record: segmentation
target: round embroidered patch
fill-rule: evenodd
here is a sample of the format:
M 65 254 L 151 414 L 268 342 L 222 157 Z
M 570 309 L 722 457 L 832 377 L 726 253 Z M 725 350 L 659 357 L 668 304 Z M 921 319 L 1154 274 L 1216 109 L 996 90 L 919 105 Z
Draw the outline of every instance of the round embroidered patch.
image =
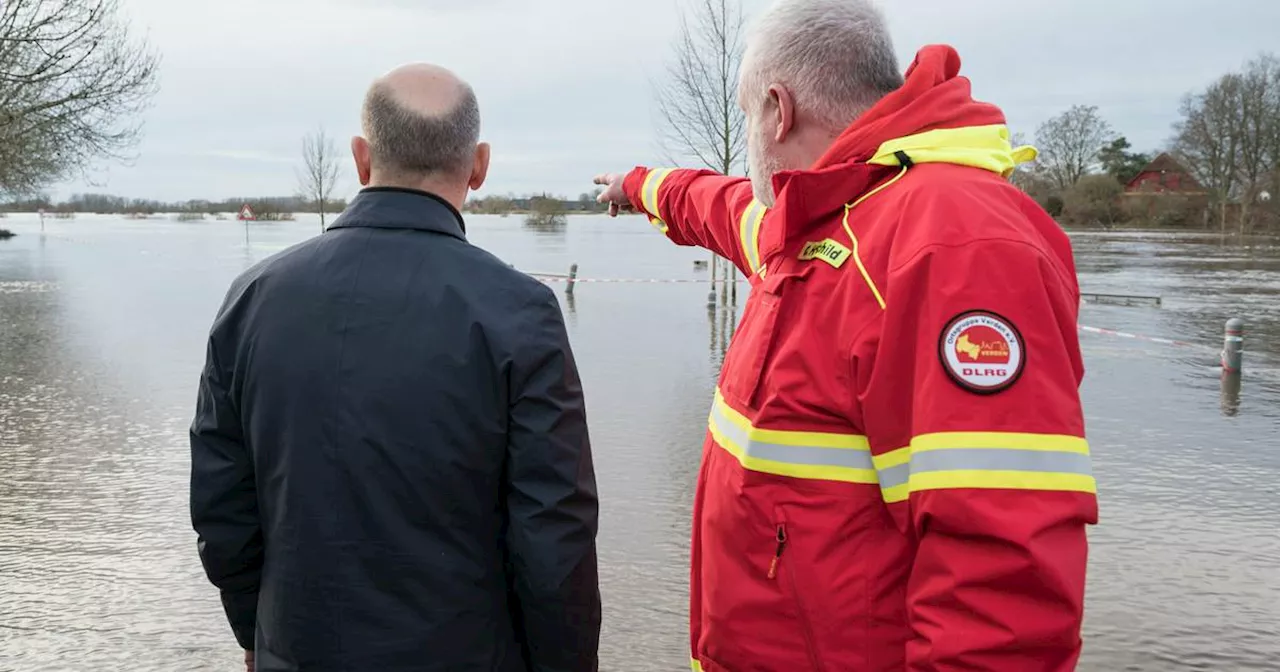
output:
M 976 310 L 962 313 L 951 320 L 944 329 L 939 344 L 939 354 L 944 367 L 952 380 L 965 389 L 981 394 L 992 394 L 1006 389 L 1016 382 L 1022 372 L 1026 356 L 1020 334 L 1010 321 L 990 311 Z

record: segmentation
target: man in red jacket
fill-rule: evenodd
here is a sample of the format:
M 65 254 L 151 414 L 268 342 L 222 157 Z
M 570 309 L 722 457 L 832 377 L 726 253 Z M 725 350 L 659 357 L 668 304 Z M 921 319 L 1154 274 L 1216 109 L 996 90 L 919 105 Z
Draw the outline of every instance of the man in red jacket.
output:
M 1087 554 L 1086 526 L 1096 522 L 1097 506 L 1078 388 L 1084 372 L 1077 336 L 1078 289 L 1070 242 L 1053 220 L 1006 179 L 1016 165 L 1034 157 L 1034 148 L 1012 148 L 1002 111 L 972 98 L 956 52 L 948 46 L 924 47 L 902 79 L 882 17 L 867 0 L 779 0 L 750 35 L 739 94 L 749 125 L 750 180 L 703 171 L 638 168 L 627 174 L 601 175 L 602 201 L 642 212 L 677 245 L 700 245 L 730 259 L 750 280 L 752 292 L 714 394 L 694 510 L 691 588 L 691 652 L 694 671 L 956 671 L 1063 672 L 1074 669 L 1079 655 Z

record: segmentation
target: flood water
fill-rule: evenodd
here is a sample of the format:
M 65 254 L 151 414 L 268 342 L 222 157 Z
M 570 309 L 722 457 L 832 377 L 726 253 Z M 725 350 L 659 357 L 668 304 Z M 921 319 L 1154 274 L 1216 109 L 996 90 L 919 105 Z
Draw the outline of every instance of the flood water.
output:
M 36 217 L 16 215 L 0 222 L 20 235 L 0 244 L 0 671 L 242 670 L 215 591 L 203 578 L 187 516 L 188 429 L 207 328 L 229 281 L 249 264 L 318 232 L 316 219 L 246 228 L 233 221 L 189 223 L 84 217 L 49 221 L 43 235 Z M 1082 325 L 1192 342 L 1200 347 L 1173 346 L 1103 334 L 1082 333 L 1088 373 L 1083 392 L 1100 488 L 1102 524 L 1093 529 L 1083 671 L 1280 670 L 1280 284 L 1280 242 L 1131 233 L 1075 235 L 1083 291 L 1161 295 L 1162 306 L 1084 306 Z M 611 671 L 687 670 L 687 545 L 692 495 L 708 409 L 724 343 L 723 321 L 708 315 L 705 283 L 583 283 L 563 305 L 585 386 L 602 503 L 600 548 L 605 616 L 601 667 Z M 638 219 L 573 218 L 563 230 L 536 232 L 522 228 L 519 218 L 470 217 L 470 239 L 526 271 L 563 272 L 575 261 L 583 278 L 706 279 L 693 263 L 707 254 L 673 247 Z M 1236 315 L 1247 321 L 1246 370 L 1237 393 L 1224 393 L 1216 365 L 1225 320 Z

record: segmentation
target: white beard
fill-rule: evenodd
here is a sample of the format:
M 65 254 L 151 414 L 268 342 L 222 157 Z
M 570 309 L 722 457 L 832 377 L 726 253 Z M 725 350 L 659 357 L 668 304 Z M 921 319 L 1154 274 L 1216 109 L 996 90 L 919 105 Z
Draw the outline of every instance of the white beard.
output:
M 748 142 L 748 158 L 750 177 L 755 198 L 763 204 L 769 207 L 773 207 L 775 200 L 772 183 L 773 175 L 783 169 L 778 157 L 770 155 L 765 151 L 753 149 L 753 143 Z M 759 135 L 750 129 L 757 140 L 754 146 L 758 147 L 765 146 L 764 142 L 759 140 Z

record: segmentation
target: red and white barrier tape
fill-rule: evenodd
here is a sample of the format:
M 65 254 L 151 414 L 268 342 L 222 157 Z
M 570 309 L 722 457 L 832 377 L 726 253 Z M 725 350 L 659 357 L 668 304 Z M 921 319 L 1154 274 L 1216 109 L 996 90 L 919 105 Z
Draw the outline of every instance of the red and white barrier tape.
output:
M 575 278 L 572 283 L 615 283 L 638 284 L 668 284 L 672 283 L 683 284 L 722 284 L 724 280 L 692 279 L 644 279 L 622 278 Z M 569 278 L 565 276 L 554 276 L 534 274 L 529 275 L 545 283 L 558 282 L 568 282 Z M 745 279 L 737 279 L 735 283 L 745 282 Z
M 1119 331 L 1088 326 L 1084 325 L 1079 325 L 1079 330 L 1084 332 L 1118 337 L 1179 347 L 1188 347 L 1205 349 L 1210 350 L 1214 349 L 1202 345 L 1179 340 L 1155 337 L 1150 337 Z

